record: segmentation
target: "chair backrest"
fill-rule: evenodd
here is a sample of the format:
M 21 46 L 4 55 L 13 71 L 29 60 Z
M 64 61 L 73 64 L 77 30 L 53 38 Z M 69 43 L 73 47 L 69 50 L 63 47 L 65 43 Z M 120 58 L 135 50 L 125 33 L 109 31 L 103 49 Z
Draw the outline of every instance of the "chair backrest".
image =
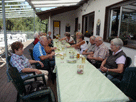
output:
M 126 59 L 126 63 L 125 68 L 129 67 L 131 65 L 132 61 L 132 59 L 131 58 L 127 56 Z
M 11 78 L 12 82 L 17 90 L 19 94 L 23 95 L 21 94 L 26 93 L 26 91 L 23 79 L 21 77 L 16 67 L 9 66 L 8 72 Z
M 126 69 L 124 73 L 123 77 L 120 84 L 120 89 L 129 97 L 135 100 L 136 100 L 136 67 L 130 67 L 126 68 Z
M 33 49 L 29 49 L 29 52 L 32 59 L 34 60 L 33 55 Z

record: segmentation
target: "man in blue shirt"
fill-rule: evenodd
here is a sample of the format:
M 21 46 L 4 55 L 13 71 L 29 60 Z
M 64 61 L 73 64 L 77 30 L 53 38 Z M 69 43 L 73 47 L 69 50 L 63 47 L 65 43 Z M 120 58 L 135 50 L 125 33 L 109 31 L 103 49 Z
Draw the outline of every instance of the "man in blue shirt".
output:
M 46 36 L 41 36 L 38 43 L 34 46 L 33 51 L 33 55 L 34 59 L 39 61 L 43 62 L 43 63 L 45 67 L 44 68 L 48 70 L 49 70 L 49 63 L 51 62 L 49 62 L 55 54 L 55 52 L 50 52 L 52 53 L 48 54 L 45 52 L 44 46 L 47 46 L 48 45 L 48 41 Z M 40 68 L 40 64 L 37 64 L 37 67 Z M 55 64 L 55 61 L 54 62 Z

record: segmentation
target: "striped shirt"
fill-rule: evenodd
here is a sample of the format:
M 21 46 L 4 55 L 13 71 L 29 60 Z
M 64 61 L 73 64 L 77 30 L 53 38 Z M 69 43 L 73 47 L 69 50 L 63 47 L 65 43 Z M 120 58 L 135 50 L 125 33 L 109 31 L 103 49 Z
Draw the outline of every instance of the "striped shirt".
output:
M 13 53 L 11 57 L 10 62 L 12 66 L 17 68 L 20 73 L 24 68 L 32 68 L 31 64 L 30 64 L 28 59 L 23 55 L 20 56 Z
M 101 45 L 97 47 L 98 46 L 95 47 L 94 56 L 92 56 L 97 58 L 99 58 L 97 57 L 104 59 L 108 57 L 109 53 L 108 47 L 104 45 L 104 43 L 101 44 Z

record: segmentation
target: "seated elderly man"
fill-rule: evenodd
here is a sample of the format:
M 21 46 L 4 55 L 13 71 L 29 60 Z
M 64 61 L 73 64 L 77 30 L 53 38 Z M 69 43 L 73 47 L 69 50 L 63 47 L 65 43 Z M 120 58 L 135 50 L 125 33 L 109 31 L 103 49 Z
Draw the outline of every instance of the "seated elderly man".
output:
M 12 66 L 17 68 L 20 73 L 23 72 L 21 73 L 31 72 L 35 72 L 37 74 L 45 74 L 45 78 L 47 82 L 48 78 L 48 77 L 47 74 L 48 76 L 48 71 L 44 70 L 33 69 L 31 65 L 33 63 L 38 63 L 43 67 L 44 67 L 43 63 L 40 61 L 32 60 L 28 60 L 23 54 L 23 50 L 24 52 L 23 48 L 23 44 L 20 42 L 18 41 L 13 43 L 12 42 L 11 46 L 13 53 L 11 57 L 10 62 Z M 28 75 L 22 75 L 24 76 L 20 76 L 23 78 L 27 76 Z
M 33 51 L 33 55 L 34 59 L 39 61 L 43 62 L 44 66 L 46 66 L 45 69 L 50 70 L 49 68 L 49 64 L 51 64 L 47 62 L 50 60 L 52 60 L 52 58 L 55 54 L 55 52 L 51 52 L 50 54 L 47 54 L 44 48 L 46 46 L 48 46 L 48 41 L 46 36 L 41 36 L 40 39 L 40 41 L 34 46 Z M 53 66 L 52 64 L 53 67 L 55 65 L 55 61 L 52 61 Z M 41 67 L 40 66 L 39 63 L 37 66 Z
M 97 66 L 96 63 L 96 61 L 102 61 L 106 58 L 108 57 L 109 53 L 108 47 L 104 45 L 102 37 L 96 37 L 95 42 L 96 46 L 94 52 L 95 53 L 91 52 L 87 57 L 89 62 L 90 62 L 96 66 Z
M 87 55 L 92 54 L 90 53 L 94 52 L 95 48 L 95 36 L 91 36 L 90 39 L 90 43 L 91 43 L 89 47 L 84 51 L 83 52 L 82 54 L 87 58 Z
M 126 55 L 121 48 L 122 48 L 123 44 L 123 41 L 119 38 L 115 38 L 111 40 L 111 45 L 110 47 L 112 52 L 109 56 L 109 57 L 104 60 L 101 65 L 100 70 L 105 73 L 106 72 L 107 72 L 107 76 L 110 80 L 116 77 L 116 78 L 120 79 L 121 77 L 120 78 L 121 73 L 123 73 L 126 60 Z

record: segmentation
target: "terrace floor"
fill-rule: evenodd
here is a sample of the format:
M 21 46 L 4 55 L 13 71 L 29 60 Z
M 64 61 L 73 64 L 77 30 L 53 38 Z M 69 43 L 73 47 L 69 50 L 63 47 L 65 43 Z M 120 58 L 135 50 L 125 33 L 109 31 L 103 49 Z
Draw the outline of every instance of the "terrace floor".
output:
M 4 66 L 0 68 L 0 102 L 16 102 L 17 92 L 15 88 L 12 83 L 13 82 L 8 82 L 6 71 L 7 67 L 6 69 L 6 65 L 4 65 Z M 33 40 L 28 40 L 22 44 L 24 44 L 24 55 L 29 59 L 31 59 L 31 56 L 29 54 L 28 49 L 33 48 L 33 43 L 32 45 Z M 51 87 L 51 88 L 53 91 L 55 95 L 56 101 L 57 102 L 57 96 L 56 85 L 56 81 L 53 85 L 52 82 L 49 78 L 48 86 Z

